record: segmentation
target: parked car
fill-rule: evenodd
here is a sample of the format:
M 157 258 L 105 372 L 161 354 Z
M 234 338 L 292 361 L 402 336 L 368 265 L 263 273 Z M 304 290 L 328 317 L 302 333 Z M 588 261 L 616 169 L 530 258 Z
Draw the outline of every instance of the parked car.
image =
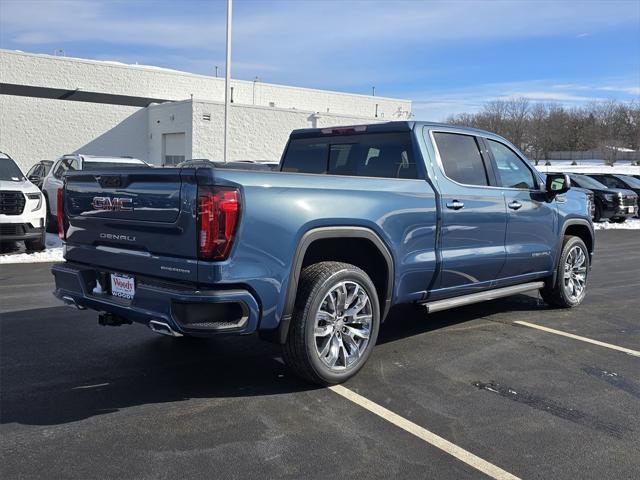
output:
M 640 179 L 634 178 L 633 176 L 620 174 L 588 174 L 589 176 L 611 188 L 616 188 L 630 190 L 634 192 L 640 198 Z M 638 214 L 638 204 L 635 209 L 636 217 Z
M 627 218 L 635 215 L 637 206 L 637 195 L 632 191 L 615 188 L 610 188 L 591 177 L 585 174 L 570 173 L 569 175 L 572 185 L 591 190 L 595 196 L 595 208 L 594 221 L 599 221 L 602 219 L 607 219 L 614 223 L 623 223 Z
M 545 182 L 519 151 L 503 138 L 484 131 L 423 122 L 392 122 L 373 125 L 297 130 L 291 134 L 278 170 L 245 170 L 242 163 L 224 166 L 210 161 L 184 162 L 180 167 L 148 170 L 68 172 L 59 206 L 61 235 L 66 240 L 65 263 L 54 266 L 55 295 L 68 304 L 99 311 L 99 323 L 114 326 L 139 321 L 158 333 L 173 337 L 258 333 L 264 339 L 282 344 L 285 362 L 301 377 L 320 384 L 340 383 L 355 374 L 367 360 L 391 305 L 417 302 L 431 312 L 538 289 L 550 306 L 577 307 L 584 299 L 594 247 L 594 234 L 585 194 L 571 189 L 567 174 L 549 174 Z
M 42 194 L 39 189 L 28 180 L 12 158 L 7 154 L 0 152 L 0 242 L 24 241 L 27 250 L 34 251 L 43 250 L 46 245 L 45 219 L 46 213 L 46 205 Z
M 43 181 L 42 190 L 46 198 L 48 207 L 47 228 L 49 232 L 57 232 L 57 221 L 56 217 L 57 205 L 57 193 L 58 189 L 62 188 L 64 175 L 70 171 L 86 170 L 90 171 L 145 167 L 150 169 L 150 165 L 142 160 L 131 157 L 118 157 L 98 156 L 75 154 L 61 156 L 55 163 L 46 176 Z
M 30 168 L 26 175 L 28 180 L 42 190 L 42 186 L 44 179 L 51 169 L 54 161 L 48 160 L 41 160 Z

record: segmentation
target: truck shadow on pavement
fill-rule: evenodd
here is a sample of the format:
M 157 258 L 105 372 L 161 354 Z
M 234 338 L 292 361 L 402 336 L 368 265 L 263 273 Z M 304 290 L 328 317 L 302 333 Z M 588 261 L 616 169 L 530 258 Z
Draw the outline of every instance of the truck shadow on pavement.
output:
M 183 338 L 175 339 L 157 336 L 141 325 L 118 327 L 98 327 L 93 313 L 74 311 L 65 307 L 50 308 L 2 314 L 0 342 L 0 424 L 53 425 L 68 423 L 141 405 L 183 401 L 194 398 L 219 398 L 265 396 L 301 392 L 319 388 L 296 378 L 281 361 L 279 346 L 260 341 L 256 336 L 205 339 Z M 428 316 L 423 307 L 407 306 L 396 307 L 381 330 L 378 343 L 387 343 L 499 312 L 542 309 L 534 297 L 513 298 L 444 312 Z

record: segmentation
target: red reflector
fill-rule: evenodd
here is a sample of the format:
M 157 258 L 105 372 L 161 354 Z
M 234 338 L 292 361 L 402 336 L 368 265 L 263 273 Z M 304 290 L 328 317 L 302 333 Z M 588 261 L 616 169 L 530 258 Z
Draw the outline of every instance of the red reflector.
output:
M 59 238 L 65 240 L 64 213 L 64 201 L 63 188 L 58 188 L 57 193 L 57 209 L 56 214 L 58 229 Z
M 228 255 L 231 248 L 240 211 L 240 201 L 239 192 L 236 188 L 218 187 L 200 187 L 198 193 L 198 256 L 203 259 L 224 260 Z

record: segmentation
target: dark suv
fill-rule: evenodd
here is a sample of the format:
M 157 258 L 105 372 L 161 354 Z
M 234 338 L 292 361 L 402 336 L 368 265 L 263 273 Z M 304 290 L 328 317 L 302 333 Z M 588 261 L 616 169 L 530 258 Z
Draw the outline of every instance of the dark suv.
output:
M 613 188 L 626 189 L 635 192 L 638 197 L 640 197 L 640 179 L 634 177 L 630 175 L 618 174 L 587 174 L 591 177 L 609 187 Z M 636 208 L 635 212 L 638 217 L 638 209 Z
M 637 210 L 637 195 L 633 192 L 628 190 L 616 188 L 609 188 L 590 176 L 583 174 L 571 173 L 569 176 L 571 180 L 571 185 L 591 190 L 595 196 L 595 208 L 594 221 L 599 221 L 602 219 L 608 219 L 612 222 L 617 223 L 622 223 L 629 217 L 634 216 Z

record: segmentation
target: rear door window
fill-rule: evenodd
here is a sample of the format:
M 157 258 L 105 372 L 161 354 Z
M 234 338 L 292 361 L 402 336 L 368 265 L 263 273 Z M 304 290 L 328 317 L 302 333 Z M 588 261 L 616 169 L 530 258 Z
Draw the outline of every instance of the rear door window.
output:
M 352 135 L 331 136 L 307 139 L 292 139 L 283 159 L 282 166 L 282 171 L 289 172 L 312 173 L 321 173 L 338 175 L 414 179 L 418 177 L 416 164 L 411 145 L 411 137 L 408 133 L 387 133 Z
M 447 177 L 456 182 L 467 185 L 472 185 L 485 186 L 489 185 L 487 173 L 476 138 L 473 136 L 460 134 L 440 132 L 435 132 L 434 136 L 444 171 Z

